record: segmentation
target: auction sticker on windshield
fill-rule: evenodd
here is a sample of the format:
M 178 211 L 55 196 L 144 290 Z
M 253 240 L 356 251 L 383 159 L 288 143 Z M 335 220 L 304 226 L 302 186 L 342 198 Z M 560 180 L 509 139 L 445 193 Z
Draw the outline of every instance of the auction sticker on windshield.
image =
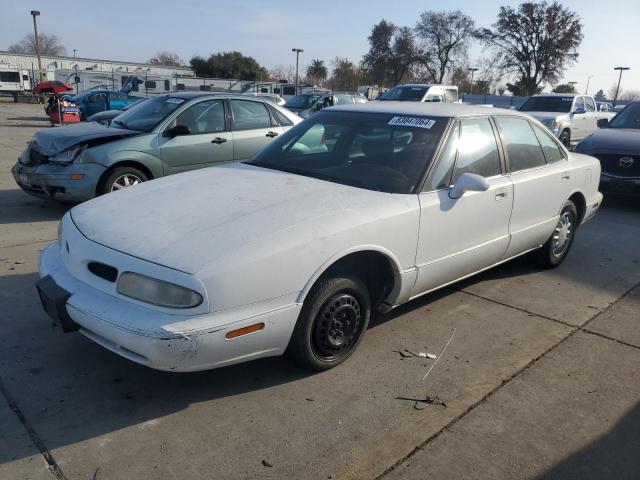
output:
M 416 117 L 404 117 L 396 116 L 391 119 L 388 123 L 388 125 L 405 126 L 415 127 L 427 129 L 431 129 L 435 125 L 436 121 L 431 119 Z

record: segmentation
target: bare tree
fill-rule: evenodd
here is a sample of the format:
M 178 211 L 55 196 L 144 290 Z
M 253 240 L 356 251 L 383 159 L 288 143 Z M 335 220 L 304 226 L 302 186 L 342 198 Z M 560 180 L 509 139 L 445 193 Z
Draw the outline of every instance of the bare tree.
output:
M 423 12 L 415 28 L 416 35 L 422 40 L 424 53 L 423 58 L 423 64 L 430 73 L 436 83 L 442 83 L 454 62 L 460 61 L 466 57 L 470 41 L 474 32 L 474 20 L 459 10 L 451 12 L 437 12 L 431 11 Z
M 39 53 L 42 55 L 47 55 L 62 56 L 66 55 L 66 50 L 57 36 L 53 34 L 39 33 L 38 37 L 39 49 Z M 20 41 L 9 46 L 8 51 L 13 53 L 36 54 L 36 49 L 35 34 L 27 34 Z
M 519 79 L 509 87 L 512 92 L 527 95 L 537 92 L 543 83 L 554 84 L 559 80 L 567 64 L 575 62 L 578 57 L 578 48 L 583 38 L 581 21 L 578 15 L 556 2 L 541 1 L 536 3 L 524 2 L 515 9 L 511 7 L 501 7 L 493 29 L 483 28 L 476 32 L 476 36 L 496 53 L 499 67 L 505 72 L 518 74 Z
M 184 63 L 180 58 L 178 54 L 165 51 L 161 51 L 149 60 L 149 64 L 168 66 L 182 66 Z
M 284 80 L 288 81 L 292 81 L 295 77 L 295 66 L 291 65 L 286 66 L 281 64 L 273 68 L 268 71 L 268 76 L 271 80 L 276 81 Z

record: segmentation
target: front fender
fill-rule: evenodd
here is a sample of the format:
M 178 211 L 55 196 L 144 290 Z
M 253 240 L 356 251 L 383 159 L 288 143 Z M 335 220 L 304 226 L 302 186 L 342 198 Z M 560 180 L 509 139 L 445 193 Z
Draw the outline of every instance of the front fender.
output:
M 113 152 L 97 160 L 96 161 L 108 168 L 123 162 L 136 162 L 146 167 L 151 173 L 154 179 L 156 178 L 164 176 L 164 166 L 161 160 L 156 156 L 143 152 L 132 150 L 120 150 L 122 151 Z

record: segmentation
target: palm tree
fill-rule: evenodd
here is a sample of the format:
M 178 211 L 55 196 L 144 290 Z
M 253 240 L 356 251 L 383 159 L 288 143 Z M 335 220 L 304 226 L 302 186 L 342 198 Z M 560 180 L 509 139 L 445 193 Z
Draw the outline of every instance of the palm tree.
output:
M 328 76 L 328 68 L 324 65 L 324 61 L 319 59 L 313 59 L 310 64 L 307 68 L 306 73 L 307 77 L 314 79 L 315 81 L 319 81 L 321 85 Z

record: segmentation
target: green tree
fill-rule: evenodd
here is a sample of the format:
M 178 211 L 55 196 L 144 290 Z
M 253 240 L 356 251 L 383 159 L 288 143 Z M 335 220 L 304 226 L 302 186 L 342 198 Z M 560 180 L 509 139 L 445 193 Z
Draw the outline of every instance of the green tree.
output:
M 184 65 L 178 54 L 165 51 L 161 51 L 149 60 L 149 64 L 168 66 L 174 66 L 178 67 Z
M 238 51 L 212 54 L 206 61 L 203 57 L 198 56 L 194 57 L 190 60 L 190 64 L 198 76 L 204 76 L 218 78 L 248 80 L 256 80 L 269 78 L 267 70 L 263 67 L 252 57 L 245 56 Z
M 364 82 L 366 77 L 366 73 L 362 68 L 357 66 L 352 62 L 345 58 L 336 57 L 333 62 L 333 70 L 332 75 L 328 82 L 327 81 L 329 87 L 334 90 L 345 91 L 356 91 L 358 86 Z
M 556 93 L 576 93 L 576 91 L 573 85 L 571 84 L 560 84 L 555 87 L 554 86 L 553 92 Z
M 507 90 L 511 92 L 515 96 L 528 96 L 538 94 L 542 92 L 543 88 L 542 86 L 532 88 L 531 84 L 527 83 L 523 78 L 517 80 L 512 83 L 506 83 Z
M 381 85 L 392 86 L 398 83 L 404 78 L 411 74 L 411 68 L 418 63 L 422 56 L 422 52 L 416 44 L 415 38 L 411 29 L 407 27 L 397 27 L 393 23 L 383 20 L 372 27 L 371 33 L 368 38 L 370 47 L 368 52 L 363 56 L 362 64 L 367 73 L 368 78 L 374 83 Z
M 498 64 L 503 72 L 514 73 L 518 76 L 518 81 L 511 85 L 526 96 L 536 92 L 543 83 L 556 83 L 561 76 L 567 64 L 575 62 L 578 57 L 578 49 L 583 38 L 582 24 L 578 15 L 556 2 L 524 2 L 515 9 L 511 7 L 501 7 L 496 21 L 493 25 L 493 29 L 483 28 L 476 32 L 476 37 L 496 53 Z
M 416 35 L 423 42 L 423 63 L 429 73 L 436 83 L 443 83 L 445 77 L 452 65 L 466 58 L 470 41 L 474 32 L 474 22 L 472 18 L 458 10 L 450 12 L 442 11 L 443 12 L 428 11 L 421 14 L 415 28 Z
M 328 75 L 328 68 L 324 65 L 324 61 L 319 59 L 313 59 L 310 65 L 307 67 L 306 72 L 307 77 L 312 80 L 321 84 L 327 79 Z

